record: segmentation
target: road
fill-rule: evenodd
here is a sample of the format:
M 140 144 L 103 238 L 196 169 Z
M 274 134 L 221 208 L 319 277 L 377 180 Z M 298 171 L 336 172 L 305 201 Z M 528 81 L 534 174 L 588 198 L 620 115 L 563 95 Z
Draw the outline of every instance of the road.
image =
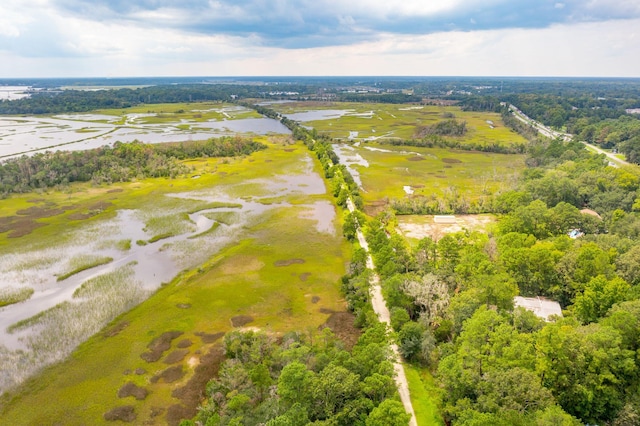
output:
M 556 131 L 545 125 L 529 117 L 515 106 L 511 104 L 508 105 L 509 110 L 514 116 L 516 118 L 524 123 L 532 126 L 538 130 L 538 132 L 547 137 L 553 139 L 561 138 L 565 141 L 570 141 L 573 139 L 573 135 L 566 133 Z M 585 141 L 579 141 L 590 149 L 600 154 L 604 154 L 609 160 L 609 165 L 613 167 L 619 167 L 622 165 L 631 165 L 628 162 L 619 158 L 614 154 L 603 150 Z
M 398 348 L 396 344 L 392 344 L 391 347 L 394 357 L 393 364 L 396 375 L 395 379 L 400 397 L 406 412 L 410 414 L 411 418 L 409 424 L 411 426 L 417 426 L 417 422 L 411 401 L 408 383 L 399 353 Z M 383 296 L 381 289 L 379 276 L 374 272 L 371 282 L 371 287 L 370 291 L 373 308 L 379 319 L 390 327 L 390 314 Z M 367 242 L 359 226 L 357 227 L 357 237 L 360 244 L 367 254 L 366 266 L 373 271 L 376 269 L 372 259 Z M 355 207 L 350 197 L 347 201 L 348 211 L 355 212 Z

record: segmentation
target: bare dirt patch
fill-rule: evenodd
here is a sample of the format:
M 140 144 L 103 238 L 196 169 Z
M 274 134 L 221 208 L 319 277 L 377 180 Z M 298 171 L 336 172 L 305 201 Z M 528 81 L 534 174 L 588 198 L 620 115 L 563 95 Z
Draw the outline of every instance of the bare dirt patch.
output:
M 455 215 L 455 223 L 434 223 L 433 216 L 418 216 L 414 217 L 410 216 L 401 217 L 399 220 L 398 228 L 405 237 L 419 239 L 429 237 L 436 241 L 443 237 L 444 235 L 461 231 L 464 229 L 471 231 L 482 231 L 486 229 L 489 224 L 495 222 L 495 217 L 491 215 Z
M 45 218 L 55 216 L 64 213 L 64 210 L 60 209 L 48 209 L 43 207 L 37 206 L 33 206 L 26 209 L 19 210 L 15 213 L 22 216 L 27 216 L 32 219 Z
M 79 212 L 71 214 L 67 217 L 71 220 L 83 220 L 88 219 L 96 215 L 98 213 L 90 213 L 92 212 L 86 213 L 80 213 Z
M 103 414 L 103 418 L 108 421 L 114 421 L 133 422 L 137 417 L 133 406 L 131 405 L 117 407 Z
M 178 404 L 179 407 L 183 407 L 184 411 L 179 411 L 178 408 L 170 409 L 167 415 L 167 422 L 172 425 L 178 425 L 181 419 L 189 418 L 193 418 L 197 412 L 197 408 L 205 394 L 206 386 L 209 380 L 217 374 L 220 366 L 225 359 L 223 349 L 221 345 L 216 345 L 209 350 L 209 352 L 202 356 L 196 368 L 193 376 L 189 380 L 185 386 L 176 389 L 172 392 L 172 396 L 180 400 L 182 405 Z
M 32 219 L 19 219 L 12 223 L 11 226 L 10 231 L 7 235 L 8 238 L 18 238 L 29 234 L 38 228 L 46 225 L 46 224 L 38 222 Z
M 240 316 L 235 316 L 231 318 L 231 322 L 233 327 L 241 327 L 254 321 L 254 318 L 248 315 L 238 315 Z
M 107 193 L 118 193 L 123 192 L 123 189 L 119 188 L 113 188 L 115 189 L 108 190 Z
M 183 360 L 184 358 L 189 352 L 187 349 L 179 349 L 170 353 L 163 361 L 163 363 L 168 364 L 174 364 Z
M 177 365 L 168 368 L 160 373 L 152 377 L 150 380 L 152 383 L 156 383 L 162 379 L 165 383 L 172 383 L 179 380 L 184 377 L 186 373 L 183 369 L 183 365 Z
M 314 296 L 311 298 L 311 302 L 314 304 L 318 303 L 321 299 L 319 296 Z
M 181 348 L 187 348 L 191 346 L 192 346 L 193 342 L 189 339 L 184 339 L 177 343 L 176 347 Z
M 181 404 L 174 404 L 169 407 L 167 412 L 166 419 L 167 425 L 172 426 L 178 426 L 183 419 L 188 419 L 193 417 L 197 414 L 197 410 L 192 410 L 185 406 Z
M 171 347 L 171 342 L 175 339 L 183 334 L 183 332 L 177 331 L 170 331 L 164 333 L 158 337 L 153 340 L 148 346 L 149 351 L 140 355 L 142 359 L 148 362 L 153 362 L 157 361 L 161 358 L 163 353 Z
M 141 368 L 136 368 L 138 369 L 134 370 L 134 374 L 138 375 L 142 375 L 146 374 L 147 371 L 145 369 Z
M 225 332 L 210 333 L 210 334 L 202 332 L 198 332 L 194 334 L 200 337 L 203 343 L 212 343 L 224 336 Z
M 293 258 L 295 259 L 279 260 L 275 262 L 274 261 L 274 266 L 279 267 L 289 266 L 295 264 L 304 264 L 306 260 L 298 258 Z
M 191 304 L 185 303 L 178 303 L 180 304 L 176 304 L 176 307 L 180 309 L 187 309 L 191 308 Z
M 127 327 L 129 326 L 129 322 L 127 321 L 123 321 L 112 327 L 106 330 L 105 329 L 104 336 L 107 337 L 112 337 L 117 335 L 118 334 Z
M 118 394 L 118 398 L 124 398 L 132 396 L 137 400 L 145 400 L 149 392 L 147 389 L 138 386 L 131 382 L 128 382 L 119 389 Z
M 378 200 L 373 202 L 372 202 L 365 205 L 364 209 L 366 214 L 370 216 L 374 217 L 379 213 L 384 210 L 384 209 L 387 205 L 387 202 L 383 200 Z
M 450 158 L 442 158 L 442 162 L 450 164 L 453 164 L 462 163 L 462 161 L 458 159 Z
M 408 157 L 407 160 L 410 161 L 424 161 L 425 159 L 424 157 L 420 156 L 415 156 L 411 157 Z
M 306 272 L 308 273 L 303 273 L 299 275 L 299 279 L 304 282 L 308 281 L 306 280 L 313 274 Z
M 331 329 L 336 336 L 344 343 L 347 350 L 351 350 L 360 336 L 361 332 L 354 324 L 355 317 L 352 313 L 346 312 L 333 312 L 324 324 L 320 326 L 320 329 L 327 328 Z
M 97 210 L 101 211 L 104 210 L 113 205 L 112 203 L 105 201 L 100 201 L 96 203 L 87 208 L 90 210 Z

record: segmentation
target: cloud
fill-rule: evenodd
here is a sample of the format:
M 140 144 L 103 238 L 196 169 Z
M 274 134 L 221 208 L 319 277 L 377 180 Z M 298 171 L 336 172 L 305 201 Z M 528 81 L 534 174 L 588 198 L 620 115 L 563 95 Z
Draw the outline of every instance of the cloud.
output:
M 636 0 L 422 0 L 126 0 L 31 0 L 27 9 L 23 0 L 1 0 L 0 8 L 0 74 L 7 76 L 157 75 L 578 75 L 637 75 L 640 64 L 640 45 L 637 32 L 640 27 L 640 3 Z
M 632 0 L 566 0 L 562 2 L 543 0 L 416 0 L 181 0 L 52 0 L 52 4 L 66 14 L 105 21 L 126 22 L 144 27 L 164 26 L 198 34 L 223 34 L 242 37 L 251 36 L 265 45 L 292 48 L 340 45 L 373 39 L 381 32 L 401 34 L 427 34 L 445 31 L 468 31 L 482 29 L 528 28 L 545 28 L 551 25 L 570 22 L 593 22 L 640 17 L 640 2 Z

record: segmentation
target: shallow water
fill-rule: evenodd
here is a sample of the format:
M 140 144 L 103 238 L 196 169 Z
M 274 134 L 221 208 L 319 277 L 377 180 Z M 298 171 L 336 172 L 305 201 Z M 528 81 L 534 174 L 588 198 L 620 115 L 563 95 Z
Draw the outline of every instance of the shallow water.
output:
M 313 220 L 316 222 L 316 230 L 319 232 L 334 235 L 336 234 L 335 225 L 336 212 L 335 207 L 330 201 L 319 201 L 311 205 L 306 205 L 304 206 L 310 209 L 303 213 L 301 217 Z
M 362 183 L 359 172 L 352 166 L 359 165 L 365 167 L 369 167 L 369 162 L 359 154 L 354 147 L 344 144 L 334 144 L 333 146 L 334 150 L 338 156 L 341 164 L 344 164 L 360 188 L 362 187 Z
M 127 114 L 127 124 L 123 126 L 114 124 L 94 122 L 105 120 L 112 121 L 121 119 L 119 117 L 91 114 L 76 114 L 74 115 L 59 115 L 52 117 L 0 117 L 0 158 L 45 151 L 66 150 L 83 150 L 96 148 L 107 145 L 111 146 L 115 141 L 130 142 L 136 140 L 147 143 L 158 143 L 203 140 L 215 137 L 240 133 L 264 134 L 291 134 L 290 130 L 279 121 L 268 118 L 226 119 L 222 121 L 211 121 L 191 123 L 196 130 L 187 130 L 176 127 L 183 122 L 177 119 L 175 123 L 162 123 L 146 124 L 139 122 L 139 118 L 157 114 Z M 239 111 L 244 109 L 229 108 L 224 111 Z
M 339 118 L 354 111 L 352 110 L 336 110 L 329 109 L 325 110 L 312 110 L 284 115 L 291 120 L 302 122 L 307 122 L 321 120 L 326 120 Z

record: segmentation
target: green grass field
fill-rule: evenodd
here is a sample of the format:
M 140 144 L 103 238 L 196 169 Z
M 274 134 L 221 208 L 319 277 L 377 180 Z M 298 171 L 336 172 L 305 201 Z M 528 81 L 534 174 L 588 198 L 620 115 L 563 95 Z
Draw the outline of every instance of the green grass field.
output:
M 354 139 L 363 139 L 372 138 L 382 141 L 386 138 L 403 139 L 409 139 L 416 138 L 420 128 L 432 125 L 444 119 L 445 115 L 453 115 L 459 121 L 465 121 L 467 125 L 467 133 L 459 139 L 464 142 L 482 145 L 496 144 L 501 145 L 525 144 L 526 140 L 520 135 L 506 127 L 499 113 L 462 111 L 459 107 L 451 106 L 436 106 L 404 104 L 333 103 L 302 102 L 272 105 L 273 108 L 284 114 L 291 114 L 305 111 L 335 109 L 349 112 L 338 119 L 308 121 L 304 124 L 313 127 L 320 132 L 339 139 L 349 139 L 356 132 Z
M 104 330 L 81 345 L 68 360 L 48 368 L 15 392 L 4 396 L 0 403 L 0 417 L 5 424 L 60 424 L 71 425 L 107 423 L 103 415 L 116 407 L 132 406 L 136 416 L 134 423 L 177 423 L 180 418 L 192 417 L 204 384 L 214 373 L 219 357 L 218 347 L 220 335 L 238 326 L 254 327 L 276 334 L 292 330 L 314 331 L 336 311 L 344 311 L 345 307 L 339 293 L 339 277 L 344 274 L 351 250 L 339 233 L 341 215 L 336 216 L 334 234 L 316 231 L 314 220 L 308 218 L 308 204 L 331 199 L 328 194 L 306 194 L 302 191 L 274 192 L 273 197 L 261 182 L 277 181 L 311 166 L 316 174 L 320 168 L 302 144 L 290 145 L 270 144 L 268 149 L 246 157 L 227 160 L 206 159 L 189 162 L 201 178 L 152 179 L 107 187 L 73 186 L 66 193 L 32 194 L 0 201 L 0 214 L 12 215 L 35 205 L 64 206 L 69 208 L 57 215 L 33 219 L 44 224 L 17 238 L 9 238 L 7 233 L 0 234 L 0 253 L 46 246 L 62 233 L 69 234 L 69 239 L 87 223 L 110 220 L 121 209 L 135 209 L 145 212 L 172 207 L 172 212 L 194 210 L 193 199 L 168 198 L 165 194 L 219 190 L 252 200 L 262 197 L 270 203 L 280 202 L 245 224 L 234 241 L 202 263 L 180 274 L 175 280 L 159 289 L 147 300 L 115 320 Z M 129 381 L 147 390 L 149 394 L 139 400 L 131 396 L 118 397 L 118 393 Z M 152 345 L 153 340 L 165 342 L 164 350 Z M 165 222 L 158 220 L 153 223 L 159 233 Z M 234 223 L 235 216 L 227 213 L 224 220 Z
M 141 124 L 177 123 L 183 120 L 196 123 L 213 120 L 218 121 L 251 118 L 258 118 L 263 117 L 253 110 L 231 104 L 219 102 L 204 102 L 202 103 L 179 103 L 157 104 L 148 104 L 122 109 L 112 109 L 98 110 L 91 113 L 94 114 L 101 114 L 121 117 L 119 124 L 125 124 L 125 119 L 127 115 L 136 114 L 142 114 L 131 122 Z M 190 126 L 187 124 L 181 124 L 182 128 Z M 106 122 L 106 120 L 100 120 Z
M 363 186 L 362 196 L 366 204 L 372 206 L 386 204 L 385 200 L 422 196 L 451 197 L 455 195 L 470 201 L 478 200 L 505 189 L 512 188 L 524 167 L 524 155 L 485 153 L 434 148 L 397 147 L 378 144 L 365 144 L 353 149 L 368 162 L 368 166 L 357 165 L 353 166 L 360 174 Z M 374 151 L 368 150 L 367 145 L 379 150 Z M 411 195 L 406 192 L 405 187 L 410 187 Z

